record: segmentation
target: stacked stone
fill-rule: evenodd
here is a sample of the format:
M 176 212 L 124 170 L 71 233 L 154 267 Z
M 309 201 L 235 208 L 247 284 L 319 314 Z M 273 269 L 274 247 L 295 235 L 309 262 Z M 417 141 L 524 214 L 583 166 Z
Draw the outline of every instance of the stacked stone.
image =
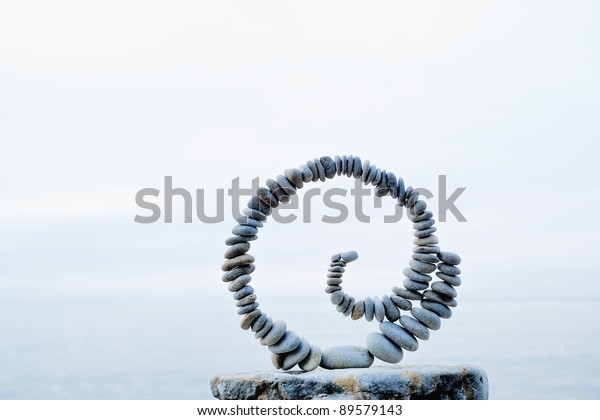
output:
M 403 350 L 414 351 L 418 349 L 417 338 L 428 340 L 430 329 L 437 330 L 440 326 L 440 318 L 449 318 L 451 314 L 449 307 L 456 306 L 454 287 L 460 284 L 460 270 L 456 267 L 460 262 L 458 255 L 440 250 L 431 212 L 426 210 L 426 203 L 418 198 L 418 192 L 409 187 L 405 189 L 403 180 L 353 155 L 330 158 L 326 156 L 308 161 L 297 169 L 288 169 L 273 179 L 266 179 L 266 187 L 259 187 L 243 211 L 244 216 L 237 219 L 238 224 L 232 229 L 233 236 L 225 240 L 226 246 L 223 281 L 227 283 L 238 308 L 238 314 L 243 316 L 240 327 L 255 333 L 255 337 L 272 352 L 272 362 L 275 367 L 288 370 L 297 365 L 306 372 L 321 366 L 329 369 L 371 366 L 374 356 L 387 362 L 396 363 L 402 359 Z M 393 295 L 357 300 L 343 292 L 341 284 L 346 265 L 359 257 L 355 251 L 336 254 L 331 258 L 326 290 L 337 311 L 356 320 L 364 317 L 369 321 L 377 319 L 381 333 L 372 333 L 367 337 L 366 346 L 339 346 L 323 351 L 295 333 L 282 321 L 275 321 L 260 309 L 254 289 L 249 284 L 255 269 L 253 256 L 249 254 L 250 243 L 258 238 L 257 234 L 266 219 L 279 204 L 289 202 L 292 196 L 308 182 L 333 178 L 337 175 L 345 175 L 375 186 L 375 194 L 380 197 L 389 195 L 398 200 L 398 205 L 405 206 L 415 232 L 413 256 L 404 272 L 404 288 L 393 287 Z M 432 279 L 430 274 L 437 269 L 436 275 L 442 280 L 431 283 L 432 290 L 427 290 Z M 421 308 L 413 308 L 411 300 L 421 301 Z M 412 316 L 401 315 L 400 310 L 410 311 Z

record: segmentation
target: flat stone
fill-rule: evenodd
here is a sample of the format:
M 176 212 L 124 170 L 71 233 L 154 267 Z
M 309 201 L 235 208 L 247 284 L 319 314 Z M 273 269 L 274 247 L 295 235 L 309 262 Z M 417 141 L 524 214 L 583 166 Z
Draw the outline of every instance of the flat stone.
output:
M 342 258 L 342 257 L 339 252 L 337 254 L 333 254 L 331 257 L 331 262 L 337 262 L 341 260 Z
M 345 175 L 347 172 L 347 157 L 348 156 L 345 155 L 341 156 L 341 163 L 342 167 L 341 171 L 341 175 Z
M 225 240 L 225 244 L 229 246 L 239 243 L 244 242 L 249 242 L 258 239 L 258 235 L 246 237 L 237 235 L 234 236 L 230 237 Z
M 422 214 L 427 208 L 427 206 L 426 202 L 422 200 L 418 200 L 414 205 L 414 206 L 410 208 L 410 212 L 416 215 Z
M 210 381 L 211 390 L 214 397 L 223 400 L 395 400 L 484 400 L 489 397 L 487 374 L 479 367 L 468 365 L 446 366 L 408 365 L 386 366 L 374 366 L 368 369 L 354 368 L 339 370 L 327 370 L 319 369 L 303 373 L 298 371 L 284 372 L 272 370 L 262 370 L 243 373 L 221 374 L 213 376 Z
M 418 230 L 427 229 L 431 227 L 435 224 L 435 220 L 433 219 L 430 219 L 415 223 L 412 225 L 413 229 Z
M 333 266 L 335 267 L 329 267 L 328 270 L 329 272 L 344 273 L 346 268 L 338 266 Z
M 348 178 L 352 177 L 353 173 L 354 156 L 350 155 L 348 157 L 347 155 L 346 161 L 347 165 L 346 166 L 346 175 Z
M 370 171 L 370 162 L 369 160 L 365 160 L 363 163 L 362 169 L 361 182 L 366 183 L 366 180 Z
M 357 260 L 358 258 L 359 257 L 357 252 L 355 251 L 347 251 L 349 252 L 344 252 L 340 253 L 340 255 L 343 261 L 344 261 L 347 263 Z
M 447 296 L 451 298 L 455 298 L 457 297 L 457 293 L 453 286 L 450 285 L 442 281 L 436 281 L 438 282 L 433 282 L 431 285 L 432 290 L 433 290 L 439 293 Z
M 388 339 L 386 336 L 378 332 L 374 332 L 367 335 L 366 340 L 366 345 L 368 350 L 375 357 L 383 361 L 390 363 L 397 363 L 401 361 L 403 356 L 403 352 L 401 348 Z
M 311 348 L 310 344 L 306 338 L 300 338 L 300 344 L 297 348 L 290 352 L 285 354 L 282 366 L 283 370 L 288 370 L 292 368 L 303 360 L 307 357 L 309 353 Z
M 273 366 L 277 369 L 281 369 L 283 366 L 284 355 L 280 354 L 271 354 L 271 358 Z
M 267 346 L 270 352 L 278 354 L 288 353 L 296 349 L 300 344 L 301 340 L 295 332 L 288 330 L 279 341 L 272 345 Z
M 423 308 L 416 307 L 411 309 L 411 313 L 415 319 L 419 321 L 427 327 L 432 330 L 438 330 L 441 325 L 441 320 L 439 316 L 433 312 Z
M 395 294 L 393 294 L 389 296 L 392 301 L 399 309 L 406 310 L 410 310 L 412 307 L 412 303 L 407 299 L 399 296 Z
M 382 170 L 379 168 L 377 168 L 375 174 L 371 183 L 371 185 L 376 186 L 381 182 L 382 174 Z
M 426 290 L 423 294 L 424 298 L 432 300 L 450 307 L 456 307 L 458 302 L 454 299 L 431 290 Z
M 309 168 L 313 174 L 312 181 L 314 182 L 318 180 L 319 178 L 317 168 L 314 162 L 310 160 L 309 159 L 306 163 L 306 164 Z
M 391 341 L 396 345 L 400 347 L 409 351 L 416 351 L 419 345 L 417 340 L 412 334 L 407 331 L 401 326 L 397 324 L 389 322 L 382 322 L 379 326 L 381 332 Z
M 251 294 L 242 298 L 236 302 L 236 306 L 239 307 L 245 306 L 254 302 L 257 300 L 257 296 L 255 294 Z
M 257 195 L 251 197 L 247 204 L 247 208 L 258 210 L 258 211 L 263 213 L 266 215 L 270 215 L 272 212 L 272 208 L 264 203 Z
M 268 345 L 266 346 L 272 345 L 278 342 L 284 335 L 287 330 L 286 322 L 278 320 L 274 322 L 271 329 L 266 335 L 261 338 L 260 343 L 262 345 Z
M 397 202 L 400 207 L 403 207 L 404 205 L 406 191 L 405 186 L 403 179 L 404 178 L 398 177 L 397 180 L 397 192 L 396 194 L 397 198 Z
M 409 215 L 409 219 L 414 223 L 420 222 L 421 221 L 430 219 L 433 217 L 433 213 L 430 211 L 426 211 L 421 214 L 417 215 Z
M 414 206 L 417 201 L 419 197 L 419 193 L 416 190 L 412 189 L 409 191 L 407 191 L 406 200 L 407 198 L 406 205 L 408 209 L 409 207 L 409 209 Z
M 263 203 L 272 208 L 278 207 L 279 205 L 279 199 L 268 189 L 264 187 L 259 187 L 257 190 L 257 194 L 259 198 Z
M 268 215 L 263 213 L 258 210 L 254 209 L 251 209 L 246 207 L 242 211 L 243 214 L 247 216 L 255 219 L 260 221 L 264 221 L 267 220 Z
M 404 269 L 403 270 L 403 274 L 408 278 L 412 280 L 424 283 L 431 281 L 432 277 L 428 275 L 420 273 L 410 268 L 406 268 Z
M 375 187 L 375 196 L 378 197 L 383 197 L 389 194 L 390 192 L 390 190 L 385 186 L 380 186 L 382 185 Z
M 251 264 L 239 266 L 232 269 L 225 273 L 222 277 L 222 282 L 230 282 L 242 275 L 252 273 L 255 269 L 255 265 Z
M 235 219 L 240 225 L 246 225 L 253 226 L 259 228 L 265 227 L 264 226 L 264 225 L 260 220 L 252 218 L 252 217 L 245 216 L 241 216 Z
M 303 178 L 302 173 L 301 171 L 295 168 L 291 168 L 284 171 L 284 175 L 297 189 L 301 189 L 303 186 L 304 182 Z
M 373 362 L 373 357 L 365 347 L 359 346 L 346 345 L 344 346 L 335 346 L 327 349 L 322 352 L 322 356 L 320 366 L 326 369 L 369 368 Z
M 328 277 L 326 278 L 341 278 L 343 277 L 343 273 L 332 272 L 328 272 L 326 276 Z
M 264 325 L 259 329 L 255 332 L 255 338 L 259 339 L 263 337 L 271 331 L 273 324 L 272 318 L 268 317 Z
M 270 178 L 265 181 L 269 191 L 271 192 L 273 196 L 277 198 L 278 202 L 283 203 L 288 203 L 291 199 L 289 194 L 280 186 L 278 182 Z M 260 200 L 264 202 L 266 200 Z
M 375 317 L 377 321 L 382 322 L 384 321 L 385 313 L 385 308 L 379 297 L 376 296 L 372 298 L 372 300 L 374 305 L 374 309 Z
M 345 267 L 347 265 L 346 262 L 345 262 L 340 259 L 339 261 L 334 262 L 330 263 L 330 267 Z
M 432 234 L 431 235 L 421 238 L 415 238 L 412 243 L 418 246 L 425 246 L 434 245 L 440 242 L 436 235 Z
M 384 310 L 385 316 L 390 322 L 394 322 L 398 320 L 400 316 L 400 312 L 397 306 L 393 302 L 389 296 L 384 295 L 380 298 L 384 306 Z
M 351 314 L 354 308 L 355 304 L 355 298 L 350 296 L 348 305 L 346 308 L 343 312 L 343 315 L 347 317 L 348 316 Z
M 434 264 L 424 262 L 417 260 L 416 261 L 414 258 L 409 260 L 409 264 L 410 268 L 417 272 L 422 273 L 431 273 L 435 271 L 436 269 L 436 265 Z
M 339 176 L 342 174 L 342 160 L 340 156 L 339 155 L 335 155 L 334 158 L 334 160 L 336 168 L 336 175 Z
M 256 309 L 255 310 L 246 314 L 242 319 L 240 323 L 240 327 L 245 330 L 247 330 L 251 327 L 252 323 L 258 319 L 262 314 L 262 310 Z
M 266 314 L 265 313 L 261 313 L 261 314 L 251 325 L 251 330 L 252 332 L 256 332 L 258 331 L 265 325 L 268 318 Z
M 421 307 L 425 309 L 429 310 L 435 313 L 439 316 L 444 319 L 448 319 L 452 316 L 452 312 L 450 308 L 440 303 L 433 301 L 424 299 L 420 303 Z
M 397 295 L 408 300 L 416 300 L 418 301 L 422 299 L 422 295 L 418 292 L 413 290 L 406 290 L 406 289 L 395 286 L 391 290 Z
M 350 296 L 344 293 L 343 298 L 343 299 L 340 304 L 339 303 L 336 307 L 337 312 L 342 313 L 344 313 L 348 307 L 350 302 Z
M 373 320 L 375 307 L 373 302 L 371 298 L 367 296 L 364 300 L 365 308 L 365 319 L 370 322 Z
M 326 283 L 328 284 L 326 285 L 333 286 L 338 285 L 344 282 L 342 278 L 327 278 Z
M 415 237 L 420 238 L 426 237 L 436 232 L 438 228 L 434 227 L 430 227 L 430 228 L 419 230 L 414 231 L 413 234 Z
M 441 249 L 437 246 L 416 246 L 411 250 L 415 253 L 424 253 L 437 254 L 440 250 Z
M 357 320 L 361 318 L 365 313 L 365 305 L 364 300 L 360 300 L 355 303 L 355 304 L 351 314 L 351 319 L 353 320 Z
M 309 353 L 298 365 L 301 369 L 307 372 L 312 371 L 318 368 L 321 361 L 322 353 L 320 347 L 315 345 L 311 345 Z
M 439 270 L 443 273 L 449 275 L 460 275 L 461 273 L 461 269 L 455 266 L 443 263 L 439 263 L 441 264 L 438 264 L 438 270 Z
M 246 274 L 238 277 L 236 279 L 229 283 L 228 288 L 229 292 L 236 292 L 243 288 L 245 286 L 250 282 L 252 278 L 250 275 Z
M 423 253 L 412 253 L 412 258 L 419 261 L 429 263 L 436 264 L 440 261 L 439 260 L 437 256 L 433 254 Z
M 324 156 L 320 158 L 320 162 L 325 170 L 325 174 L 326 178 L 331 179 L 335 177 L 337 169 L 336 164 L 332 158 L 328 156 Z
M 243 298 L 246 296 L 251 295 L 254 291 L 253 287 L 248 285 L 242 288 L 236 292 L 232 296 L 234 300 L 238 300 Z
M 314 158 L 316 159 L 313 160 L 317 169 L 318 176 L 320 181 L 323 182 L 324 182 L 326 178 L 325 174 L 325 170 L 319 159 Z
M 441 251 L 438 255 L 438 256 L 444 263 L 452 265 L 457 265 L 461 263 L 461 259 L 459 255 L 455 253 L 447 251 Z
M 360 157 L 356 156 L 355 155 L 353 162 L 353 177 L 356 179 L 360 179 L 362 175 L 362 163 Z
M 300 170 L 302 174 L 302 178 L 305 183 L 311 182 L 312 180 L 313 174 L 309 167 L 307 165 L 303 164 L 299 166 L 299 170 Z
M 456 287 L 461 285 L 462 282 L 460 277 L 458 276 L 451 276 L 441 272 L 437 272 L 435 273 L 437 277 L 443 280 L 451 285 Z
M 287 195 L 292 195 L 296 194 L 296 188 L 285 176 L 281 175 L 277 175 L 276 180 L 279 185 Z
M 409 279 L 404 279 L 403 284 L 403 285 L 407 290 L 412 291 L 420 291 L 425 290 L 429 288 L 429 284 L 427 283 L 419 282 Z
M 234 268 L 239 266 L 248 265 L 254 262 L 255 258 L 249 254 L 245 254 L 226 260 L 222 265 L 222 271 L 229 271 Z
M 260 306 L 258 302 L 254 302 L 249 304 L 248 304 L 239 308 L 237 312 L 238 315 L 243 315 L 251 312 Z
M 398 194 L 397 187 L 397 179 L 395 175 L 391 172 L 390 172 L 386 174 L 387 182 L 387 186 L 390 191 L 392 198 L 396 199 Z
M 345 292 L 344 294 L 344 292 L 340 290 L 340 291 L 333 292 L 330 297 L 330 301 L 335 305 L 339 305 L 344 299 Z
M 341 291 L 343 287 L 335 285 L 331 285 L 327 287 L 326 286 L 325 291 L 326 293 L 330 294 L 337 291 Z
M 409 316 L 401 316 L 400 320 L 400 324 L 409 332 L 414 335 L 414 336 L 423 340 L 428 340 L 430 335 L 429 331 L 426 326 L 414 318 Z
M 243 225 L 237 225 L 232 228 L 232 232 L 234 235 L 245 236 L 253 236 L 257 234 L 258 230 L 257 228 L 253 226 Z
M 373 182 L 374 179 L 378 169 L 375 165 L 371 165 L 369 169 L 368 173 L 364 182 L 365 184 L 366 185 Z M 364 178 L 364 174 L 363 172 L 363 176 Z
M 224 258 L 229 259 L 236 257 L 245 253 L 250 250 L 250 244 L 246 242 L 240 242 L 228 248 L 224 254 Z

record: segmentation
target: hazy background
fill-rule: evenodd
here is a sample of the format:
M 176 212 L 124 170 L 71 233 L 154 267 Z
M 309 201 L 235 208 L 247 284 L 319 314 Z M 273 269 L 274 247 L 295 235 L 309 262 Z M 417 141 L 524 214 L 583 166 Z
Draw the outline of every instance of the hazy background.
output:
M 149 214 L 135 205 L 134 194 L 143 187 L 164 188 L 164 176 L 173 176 L 175 187 L 206 190 L 206 214 L 214 215 L 216 188 L 228 188 L 236 176 L 246 188 L 254 176 L 269 177 L 321 155 L 355 154 L 404 178 L 407 184 L 437 192 L 437 175 L 447 174 L 449 194 L 460 186 L 468 188 L 456 203 L 469 222 L 460 224 L 451 216 L 437 227 L 442 247 L 462 255 L 463 281 L 455 314 L 416 353 L 406 354 L 404 363 L 477 363 L 489 373 L 492 398 L 600 398 L 598 305 L 599 177 L 600 5 L 593 1 L 468 2 L 196 1 L 121 1 L 5 1 L 0 8 L 0 398 L 209 398 L 208 379 L 212 374 L 269 367 L 269 353 L 238 325 L 235 305 L 220 278 L 225 239 L 234 223 L 229 211 L 221 224 L 184 223 L 181 202 L 176 202 L 174 223 L 137 224 L 133 216 Z M 402 281 L 401 270 L 409 260 L 412 232 L 408 222 L 384 225 L 382 216 L 394 210 L 389 198 L 366 225 L 352 218 L 340 225 L 320 223 L 321 214 L 336 215 L 313 199 L 313 224 L 267 225 L 252 248 L 258 266 L 253 282 L 264 310 L 322 347 L 337 343 L 360 344 L 375 325 L 340 317 L 323 292 L 325 271 L 331 253 L 355 248 L 362 256 L 348 271 L 346 289 L 355 296 L 380 295 Z M 354 183 L 342 178 L 313 186 L 351 187 Z

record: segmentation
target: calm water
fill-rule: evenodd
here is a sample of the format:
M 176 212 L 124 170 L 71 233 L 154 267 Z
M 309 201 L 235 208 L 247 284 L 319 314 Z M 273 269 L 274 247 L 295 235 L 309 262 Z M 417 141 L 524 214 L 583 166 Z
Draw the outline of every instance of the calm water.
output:
M 250 370 L 270 366 L 269 353 L 255 342 L 251 334 L 240 329 L 230 298 L 226 292 L 212 295 L 181 298 L 77 299 L 0 300 L 0 399 L 211 399 L 208 380 L 215 373 Z M 403 363 L 448 364 L 472 363 L 487 370 L 490 382 L 490 397 L 496 399 L 600 399 L 600 326 L 597 320 L 598 299 L 574 301 L 508 301 L 460 302 L 453 318 L 449 320 L 415 353 L 406 353 Z M 338 343 L 360 344 L 368 332 L 376 330 L 375 325 L 343 318 L 323 299 L 312 300 L 295 298 L 294 305 L 308 310 L 292 310 L 273 299 L 269 304 L 269 313 L 286 320 L 290 327 L 322 347 Z

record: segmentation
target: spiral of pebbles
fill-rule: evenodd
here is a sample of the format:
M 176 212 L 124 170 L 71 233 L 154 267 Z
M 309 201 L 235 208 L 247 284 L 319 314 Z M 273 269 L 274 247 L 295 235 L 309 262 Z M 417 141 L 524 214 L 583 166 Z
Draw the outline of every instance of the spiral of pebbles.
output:
M 440 250 L 433 213 L 427 210 L 426 202 L 420 199 L 418 191 L 409 186 L 405 188 L 403 179 L 373 165 L 367 160 L 363 162 L 358 156 L 326 156 L 310 160 L 296 168 L 286 169 L 284 173 L 266 181 L 266 187 L 259 187 L 248 203 L 232 231 L 233 235 L 224 242 L 228 247 L 222 269 L 225 273 L 222 278 L 236 302 L 237 313 L 242 316 L 240 328 L 252 331 L 261 344 L 271 351 L 273 365 L 278 369 L 289 370 L 296 366 L 305 371 L 311 371 L 320 366 L 327 369 L 369 367 L 375 358 L 390 363 L 398 363 L 403 359 L 403 351 L 416 351 L 419 346 L 418 340 L 428 340 L 431 330 L 440 329 L 442 319 L 449 319 L 452 314 L 451 307 L 456 307 L 457 288 L 461 283 L 459 264 L 462 260 L 456 253 Z M 323 350 L 288 328 L 284 321 L 271 319 L 260 307 L 254 289 L 249 285 L 255 268 L 255 258 L 247 253 L 266 219 L 280 203 L 287 203 L 306 183 L 324 180 L 343 175 L 358 179 L 375 187 L 375 196 L 392 196 L 400 207 L 406 207 L 408 218 L 414 224 L 413 255 L 403 273 L 405 277 L 401 287 L 392 287 L 392 294 L 358 299 L 343 292 L 342 279 L 348 264 L 359 259 L 356 251 L 339 252 L 331 257 L 325 291 L 338 312 L 354 320 L 363 318 L 369 322 L 377 320 L 380 331 L 369 334 L 366 339 L 366 346 L 338 346 Z M 419 302 L 420 307 L 413 306 L 413 302 Z M 433 282 L 433 274 L 439 279 Z

